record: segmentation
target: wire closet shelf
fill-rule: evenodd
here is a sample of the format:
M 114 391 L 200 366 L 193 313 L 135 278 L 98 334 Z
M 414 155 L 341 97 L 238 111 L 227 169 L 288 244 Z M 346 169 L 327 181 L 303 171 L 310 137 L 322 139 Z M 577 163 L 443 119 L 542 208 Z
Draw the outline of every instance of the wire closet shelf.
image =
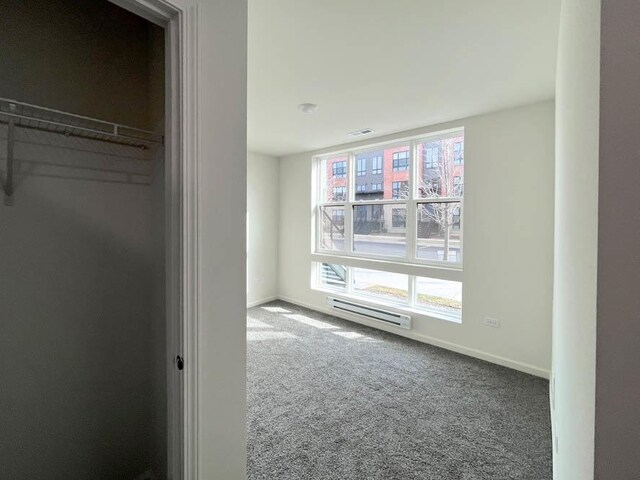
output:
M 163 145 L 164 136 L 145 130 L 69 113 L 3 98 L 0 98 L 0 123 L 9 124 L 12 120 L 15 126 L 70 136 L 147 149 L 154 144 Z
M 4 98 L 0 98 L 0 142 L 6 143 L 6 156 L 0 151 L 0 157 L 5 157 L 6 162 L 0 169 L 6 204 L 13 204 L 14 185 L 15 177 L 30 175 L 137 184 L 150 184 L 158 164 L 162 162 L 164 141 L 164 136 L 150 131 Z

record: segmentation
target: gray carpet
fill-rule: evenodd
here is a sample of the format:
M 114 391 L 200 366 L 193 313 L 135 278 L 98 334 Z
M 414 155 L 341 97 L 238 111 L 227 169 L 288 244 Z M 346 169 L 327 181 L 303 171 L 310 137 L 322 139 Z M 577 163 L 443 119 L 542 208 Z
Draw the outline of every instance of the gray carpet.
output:
M 248 478 L 276 480 L 364 479 L 505 480 L 524 479 L 539 480 L 552 479 L 551 438 L 548 401 L 548 381 L 282 302 L 274 302 L 248 310 Z M 262 307 L 278 307 L 289 312 L 272 312 Z

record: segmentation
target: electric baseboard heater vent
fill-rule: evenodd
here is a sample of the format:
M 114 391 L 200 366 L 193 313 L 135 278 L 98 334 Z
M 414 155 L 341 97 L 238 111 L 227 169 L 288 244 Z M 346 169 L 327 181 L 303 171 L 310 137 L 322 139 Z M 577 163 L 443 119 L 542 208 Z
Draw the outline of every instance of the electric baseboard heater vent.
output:
M 332 309 L 340 311 L 355 314 L 367 318 L 383 322 L 392 325 L 407 329 L 411 329 L 411 317 L 407 315 L 387 311 L 376 307 L 372 307 L 328 296 L 327 303 Z

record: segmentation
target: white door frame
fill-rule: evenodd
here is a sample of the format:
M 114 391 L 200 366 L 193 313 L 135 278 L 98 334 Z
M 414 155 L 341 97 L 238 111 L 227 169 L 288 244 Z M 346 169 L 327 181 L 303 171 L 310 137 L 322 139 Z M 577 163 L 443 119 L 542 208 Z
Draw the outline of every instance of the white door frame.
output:
M 197 4 L 188 3 L 184 0 L 109 0 L 114 3 L 165 28 L 166 83 L 165 88 L 165 193 L 167 362 L 167 431 L 168 479 L 173 480 L 197 480 L 198 452 L 198 371 L 197 314 L 198 290 L 198 232 L 197 228 L 198 170 L 197 134 L 198 130 L 198 93 L 197 70 L 198 50 L 197 33 L 198 19 Z M 184 371 L 179 371 L 176 365 L 176 355 L 184 357 Z

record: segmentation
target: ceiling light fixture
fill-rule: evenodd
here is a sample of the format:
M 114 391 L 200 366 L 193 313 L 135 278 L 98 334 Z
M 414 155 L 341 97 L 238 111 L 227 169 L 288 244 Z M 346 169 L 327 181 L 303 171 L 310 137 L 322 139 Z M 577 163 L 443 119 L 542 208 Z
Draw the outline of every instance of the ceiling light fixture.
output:
M 302 103 L 298 105 L 298 109 L 304 113 L 309 114 L 313 113 L 318 109 L 318 105 L 311 103 Z

